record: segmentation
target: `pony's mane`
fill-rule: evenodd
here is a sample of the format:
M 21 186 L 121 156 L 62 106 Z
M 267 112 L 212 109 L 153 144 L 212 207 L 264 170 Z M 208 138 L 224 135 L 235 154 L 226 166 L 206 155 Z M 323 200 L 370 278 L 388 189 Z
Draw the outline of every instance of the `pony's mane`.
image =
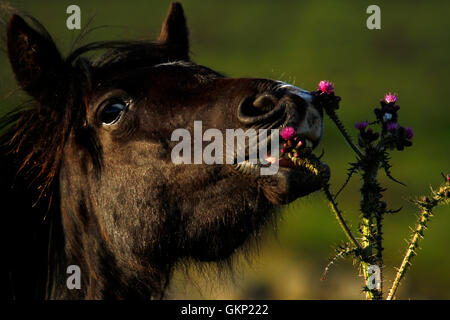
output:
M 48 283 L 48 270 L 53 263 L 49 261 L 52 255 L 54 239 L 63 236 L 54 233 L 60 223 L 58 177 L 65 145 L 71 133 L 75 131 L 76 143 L 87 151 L 97 172 L 101 169 L 102 157 L 101 147 L 93 129 L 86 122 L 86 108 L 83 99 L 90 91 L 97 81 L 108 75 L 119 74 L 128 70 L 175 60 L 172 50 L 161 43 L 145 41 L 110 41 L 106 42 L 93 42 L 76 48 L 63 59 L 61 77 L 57 87 L 48 87 L 40 94 L 53 97 L 49 103 L 43 104 L 33 100 L 28 101 L 15 108 L 0 119 L 0 163 L 2 174 L 0 189 L 3 198 L 2 227 L 2 244 L 5 254 L 4 259 L 7 265 L 1 276 L 1 284 L 0 295 L 7 300 L 25 298 L 45 298 L 47 289 L 52 284 Z M 38 21 L 29 17 L 38 32 L 49 41 L 53 41 L 50 35 Z M 83 56 L 94 53 L 99 51 L 106 51 L 93 61 Z

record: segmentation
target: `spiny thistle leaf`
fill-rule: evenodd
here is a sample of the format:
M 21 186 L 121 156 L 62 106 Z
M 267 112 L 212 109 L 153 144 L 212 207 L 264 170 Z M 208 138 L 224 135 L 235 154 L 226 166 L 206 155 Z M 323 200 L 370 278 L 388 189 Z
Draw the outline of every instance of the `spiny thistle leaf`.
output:
M 350 255 L 356 254 L 355 255 L 359 254 L 357 249 L 350 247 L 353 246 L 349 243 L 348 243 L 341 245 L 335 249 L 336 253 L 333 257 L 329 259 L 329 262 L 325 268 L 323 272 L 321 277 L 321 281 L 325 280 L 326 276 L 333 265 L 335 265 L 338 259 L 344 259 Z
M 394 214 L 399 212 L 404 208 L 402 207 L 401 207 L 397 209 L 386 210 L 385 213 L 392 214 Z
M 398 180 L 393 177 L 390 171 L 391 166 L 389 163 L 390 158 L 387 152 L 384 152 L 384 155 L 382 160 L 381 161 L 381 166 L 384 170 L 386 174 L 387 177 L 393 181 L 406 187 L 406 184 Z
M 350 163 L 350 167 L 351 168 L 347 169 L 347 178 L 346 180 L 337 193 L 336 192 L 335 199 L 336 199 L 349 182 L 352 177 L 354 173 L 356 173 L 359 169 L 360 168 L 359 163 Z

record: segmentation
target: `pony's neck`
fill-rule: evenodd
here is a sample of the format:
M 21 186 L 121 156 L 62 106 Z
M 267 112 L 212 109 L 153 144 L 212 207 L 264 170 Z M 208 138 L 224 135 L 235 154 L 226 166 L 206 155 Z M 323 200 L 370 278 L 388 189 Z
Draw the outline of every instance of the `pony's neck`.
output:
M 170 272 L 168 267 L 165 272 L 154 268 L 150 274 L 147 270 L 138 271 L 125 269 L 119 265 L 113 252 L 101 241 L 101 237 L 94 232 L 74 233 L 77 228 L 61 223 L 61 217 L 52 222 L 50 239 L 49 288 L 47 298 L 52 299 L 162 299 L 167 285 Z M 77 279 L 74 278 L 79 270 L 79 289 L 75 286 Z

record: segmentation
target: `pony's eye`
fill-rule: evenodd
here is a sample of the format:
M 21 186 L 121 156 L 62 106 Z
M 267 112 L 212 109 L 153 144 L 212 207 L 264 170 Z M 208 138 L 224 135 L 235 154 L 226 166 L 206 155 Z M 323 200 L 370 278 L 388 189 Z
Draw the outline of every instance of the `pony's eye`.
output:
M 104 107 L 101 113 L 101 120 L 103 124 L 110 125 L 118 121 L 120 117 L 126 108 L 126 104 L 121 102 L 113 102 L 115 103 L 111 103 Z

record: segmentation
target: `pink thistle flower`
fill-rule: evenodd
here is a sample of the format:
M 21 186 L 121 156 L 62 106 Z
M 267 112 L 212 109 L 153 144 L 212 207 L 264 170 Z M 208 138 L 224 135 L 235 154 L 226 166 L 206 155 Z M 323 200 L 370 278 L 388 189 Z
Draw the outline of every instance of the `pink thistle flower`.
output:
M 368 126 L 368 122 L 366 121 L 362 121 L 364 122 L 357 123 L 355 124 L 355 128 L 358 130 L 362 131 L 366 129 Z
M 404 129 L 405 137 L 408 139 L 412 139 L 414 135 L 414 133 L 411 127 L 407 127 Z
M 289 140 L 293 138 L 296 134 L 296 130 L 292 127 L 286 127 L 282 129 L 280 134 L 283 139 L 285 140 Z
M 395 94 L 391 94 L 390 92 L 387 94 L 386 94 L 384 99 L 386 103 L 393 103 L 397 102 L 398 98 L 399 97 Z
M 447 174 L 446 180 L 448 184 L 449 182 L 450 184 L 450 174 Z
M 398 123 L 388 123 L 386 127 L 386 130 L 391 132 L 397 130 L 399 127 Z
M 326 94 L 330 94 L 334 92 L 334 85 L 330 82 L 326 80 L 323 80 L 319 82 L 318 87 L 319 90 Z

